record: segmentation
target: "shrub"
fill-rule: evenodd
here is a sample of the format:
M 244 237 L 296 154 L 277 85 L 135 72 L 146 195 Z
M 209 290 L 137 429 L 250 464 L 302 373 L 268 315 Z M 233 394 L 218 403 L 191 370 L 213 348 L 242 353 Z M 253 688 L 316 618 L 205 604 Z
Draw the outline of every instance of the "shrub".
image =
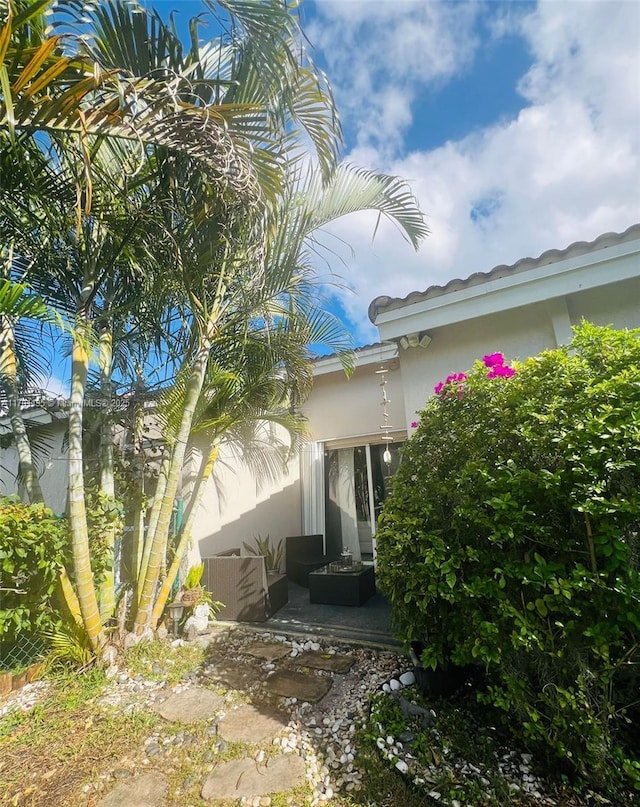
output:
M 0 597 L 0 644 L 7 649 L 21 636 L 41 634 L 52 625 L 51 599 L 55 591 L 68 540 L 67 521 L 57 517 L 42 504 L 26 505 L 13 498 L 1 498 L 0 506 L 0 587 L 5 588 Z M 21 594 L 14 590 L 26 592 Z
M 449 377 L 425 405 L 382 514 L 377 536 L 379 584 L 390 598 L 401 638 L 406 642 L 427 640 L 422 662 L 428 665 L 483 663 L 489 686 L 478 696 L 502 710 L 508 722 L 530 746 L 566 773 L 577 774 L 607 793 L 640 780 L 637 696 L 640 672 L 640 331 L 625 332 L 584 324 L 576 329 L 571 347 L 547 351 L 510 369 L 495 353 L 466 373 Z

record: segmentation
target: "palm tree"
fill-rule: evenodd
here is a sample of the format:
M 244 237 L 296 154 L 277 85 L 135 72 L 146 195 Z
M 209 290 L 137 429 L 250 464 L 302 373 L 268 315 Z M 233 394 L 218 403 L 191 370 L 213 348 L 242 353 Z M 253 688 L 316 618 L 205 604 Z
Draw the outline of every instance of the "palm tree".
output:
M 426 233 L 422 216 L 406 186 L 399 179 L 336 165 L 341 132 L 328 86 L 310 62 L 299 63 L 300 36 L 293 17 L 279 0 L 205 2 L 224 30 L 215 43 L 201 48 L 194 21 L 191 46 L 185 50 L 172 26 L 136 4 L 111 1 L 93 5 L 61 0 L 52 33 L 45 27 L 43 14 L 50 2 L 15 2 L 0 35 L 0 164 L 11 177 L 0 226 L 28 257 L 28 279 L 38 291 L 73 317 L 71 407 L 69 413 L 69 503 L 76 587 L 83 621 L 94 650 L 104 644 L 104 625 L 113 607 L 113 580 L 108 580 L 98 603 L 88 538 L 83 443 L 87 384 L 93 347 L 99 346 L 102 393 L 108 396 L 115 371 L 121 384 L 136 385 L 129 366 L 118 366 L 117 357 L 132 349 L 132 335 L 138 340 L 141 358 L 134 369 L 143 374 L 150 369 L 145 354 L 163 357 L 172 368 L 163 381 L 180 394 L 179 418 L 164 430 L 165 457 L 151 511 L 138 584 L 136 632 L 142 634 L 154 624 L 161 604 L 156 587 L 166 556 L 171 517 L 188 443 L 197 428 L 207 429 L 211 448 L 200 479 L 214 460 L 219 441 L 237 429 L 239 412 L 254 419 L 277 419 L 296 436 L 297 421 L 282 411 L 288 394 L 295 404 L 304 400 L 310 382 L 309 356 L 292 337 L 317 332 L 347 357 L 344 335 L 317 310 L 313 266 L 314 234 L 327 222 L 357 209 L 372 208 L 396 221 L 414 247 Z M 111 420 L 104 421 L 100 482 L 106 495 L 114 496 Z M 305 137 L 311 140 L 319 169 L 301 179 Z M 293 347 L 284 359 L 275 349 L 287 335 Z M 273 386 L 281 371 L 288 380 L 280 389 Z M 257 361 L 263 372 L 255 377 L 248 368 Z M 219 380 L 213 400 L 207 380 Z
M 12 2 L 0 36 L 0 68 L 3 73 L 0 121 L 4 129 L 3 147 L 21 162 L 36 145 L 66 178 L 63 184 L 75 188 L 75 234 L 69 221 L 62 224 L 66 261 L 60 276 L 74 302 L 75 312 L 69 421 L 69 511 L 72 528 L 75 577 L 83 618 L 92 645 L 97 648 L 104 639 L 91 572 L 85 503 L 82 441 L 84 401 L 94 314 L 102 299 L 105 267 L 100 265 L 107 244 L 118 239 L 104 194 L 114 200 L 97 168 L 108 162 L 101 155 L 122 157 L 122 176 L 129 180 L 149 163 L 148 143 L 163 150 L 154 163 L 163 169 L 162 179 L 175 177 L 170 148 L 180 152 L 183 171 L 188 165 L 209 200 L 207 213 L 224 223 L 227 208 L 244 204 L 245 213 L 256 208 L 278 188 L 280 133 L 273 139 L 271 121 L 261 103 L 222 103 L 204 67 L 197 64 L 198 51 L 193 48 L 185 62 L 177 36 L 156 17 L 123 3 L 108 3 L 89 11 L 96 36 L 89 40 L 73 31 L 75 25 L 86 20 L 87 7 L 71 0 L 58 4 L 57 32 L 52 35 L 44 25 L 44 13 L 52 3 Z M 273 56 L 281 77 L 294 74 L 289 17 L 275 1 L 243 10 L 243 4 L 230 4 L 243 27 L 263 43 L 253 51 Z M 118 204 L 129 207 L 130 181 L 118 196 Z M 40 207 L 39 227 L 52 223 L 44 206 Z M 230 62 L 238 63 L 238 48 L 228 47 Z M 114 138 L 131 143 L 129 148 L 118 147 Z M 25 201 L 23 211 L 33 212 Z
M 309 338 L 305 346 L 315 341 L 332 344 L 347 357 L 345 335 L 317 305 L 317 282 L 313 259 L 316 235 L 323 226 L 344 215 L 364 209 L 374 209 L 396 222 L 415 247 L 425 233 L 423 218 L 405 184 L 396 178 L 339 165 L 325 184 L 311 172 L 303 179 L 294 165 L 291 179 L 280 199 L 280 204 L 268 214 L 264 228 L 267 238 L 263 262 L 247 271 L 243 263 L 238 266 L 227 260 L 221 262 L 214 294 L 200 303 L 207 315 L 185 361 L 180 392 L 179 421 L 176 425 L 168 470 L 161 497 L 156 497 L 149 530 L 148 562 L 143 569 L 144 581 L 141 589 L 136 620 L 136 631 L 139 635 L 155 625 L 161 611 L 162 597 L 167 594 L 173 581 L 166 582 L 176 571 L 175 564 L 156 599 L 156 588 L 167 548 L 171 515 L 178 489 L 185 453 L 196 422 L 210 364 L 214 360 L 216 340 L 230 338 L 238 355 L 258 332 L 264 332 L 267 338 L 287 336 L 290 340 L 288 356 L 289 393 L 298 405 L 303 402 L 311 387 L 311 358 L 306 348 L 301 355 L 291 348 L 295 343 L 293 337 L 303 333 Z M 234 404 L 228 401 L 229 411 L 217 420 L 209 455 L 201 470 L 199 491 L 205 473 L 210 474 L 222 435 L 234 425 Z M 214 365 L 235 375 L 232 361 L 229 367 Z M 235 342 L 238 324 L 244 337 Z M 268 406 L 261 409 L 267 421 Z M 258 323 L 258 331 L 252 331 L 252 323 Z M 244 376 L 249 389 L 250 376 Z M 185 528 L 183 538 L 189 537 Z

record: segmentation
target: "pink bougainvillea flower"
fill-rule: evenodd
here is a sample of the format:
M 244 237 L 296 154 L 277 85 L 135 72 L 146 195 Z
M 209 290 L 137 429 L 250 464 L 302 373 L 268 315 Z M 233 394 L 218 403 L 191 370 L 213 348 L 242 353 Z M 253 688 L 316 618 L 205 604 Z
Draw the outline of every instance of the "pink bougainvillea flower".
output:
M 412 421 L 410 425 L 412 429 L 413 428 L 417 428 L 418 426 L 418 422 L 416 421 Z
M 439 382 L 434 388 L 434 394 L 439 395 L 444 391 L 445 393 L 449 391 L 458 392 L 458 394 L 464 391 L 464 387 L 460 384 L 468 379 L 466 373 L 456 373 L 448 375 L 444 382 Z M 450 390 L 444 389 L 449 385 L 457 385 L 457 388 Z
M 503 365 L 495 365 L 487 374 L 487 378 L 490 379 L 501 377 L 507 378 L 515 375 L 515 369 L 509 366 Z
M 492 368 L 504 365 L 504 357 L 502 353 L 497 352 L 495 353 L 486 355 L 483 357 L 483 361 L 486 367 Z
M 448 384 L 448 383 L 464 381 L 467 379 L 467 375 L 464 373 L 456 373 L 449 375 L 446 379 L 445 383 Z

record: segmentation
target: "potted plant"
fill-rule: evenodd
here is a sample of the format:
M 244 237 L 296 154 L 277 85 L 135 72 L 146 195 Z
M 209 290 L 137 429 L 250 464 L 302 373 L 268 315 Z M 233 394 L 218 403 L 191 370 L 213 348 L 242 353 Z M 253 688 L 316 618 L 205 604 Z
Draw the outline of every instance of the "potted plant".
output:
M 422 661 L 422 654 L 426 646 L 426 642 L 412 641 L 409 648 L 409 654 L 414 667 L 414 672 L 417 684 L 423 694 L 434 697 L 448 697 L 454 694 L 466 684 L 477 677 L 479 670 L 473 665 L 457 665 L 450 662 L 433 668 L 424 665 Z
M 268 574 L 279 574 L 284 556 L 284 548 L 282 539 L 273 547 L 268 533 L 264 538 L 259 535 L 254 536 L 255 547 L 243 542 L 245 550 L 251 554 L 257 556 L 264 556 Z
M 196 605 L 202 598 L 203 590 L 200 584 L 201 579 L 204 572 L 204 562 L 196 566 L 191 567 L 188 572 L 182 587 L 180 598 L 180 602 L 189 607 Z

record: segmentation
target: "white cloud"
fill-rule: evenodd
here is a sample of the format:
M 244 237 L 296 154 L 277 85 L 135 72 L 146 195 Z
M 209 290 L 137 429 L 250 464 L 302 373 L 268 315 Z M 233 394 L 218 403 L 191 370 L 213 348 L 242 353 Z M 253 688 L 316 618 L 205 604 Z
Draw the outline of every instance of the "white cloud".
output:
M 403 134 L 412 123 L 411 105 L 415 100 L 418 89 L 428 83 L 445 81 L 469 65 L 479 43 L 474 31 L 474 23 L 482 5 L 476 2 L 436 3 L 419 0 L 381 0 L 374 2 L 359 0 L 322 0 L 316 3 L 318 16 L 305 26 L 310 40 L 317 49 L 323 51 L 340 110 L 347 128 L 356 128 L 358 145 L 363 147 L 372 144 L 380 151 L 390 156 L 397 152 Z
M 376 219 L 368 213 L 339 222 L 332 230 L 355 248 L 355 259 L 346 258 L 345 276 L 356 293 L 342 299 L 361 341 L 370 341 L 377 334 L 365 318 L 368 304 L 377 295 L 403 296 L 412 291 L 531 256 L 550 248 L 562 248 L 576 240 L 590 240 L 607 231 L 621 231 L 640 220 L 640 53 L 637 47 L 637 32 L 640 28 L 640 3 L 599 0 L 595 2 L 543 2 L 530 14 L 503 17 L 494 26 L 494 36 L 516 30 L 534 55 L 534 63 L 518 87 L 528 103 L 516 119 L 500 123 L 430 151 L 416 151 L 402 158 L 372 135 L 374 120 L 393 94 L 395 74 L 384 84 L 370 111 L 362 98 L 352 101 L 348 114 L 361 115 L 363 133 L 348 159 L 352 162 L 408 178 L 427 216 L 432 233 L 416 256 L 391 225 L 380 227 L 373 247 L 370 239 Z M 371 24 L 382 39 L 362 44 L 352 55 L 353 79 L 360 87 L 374 86 L 385 66 L 370 67 L 375 52 L 399 47 L 409 25 L 424 42 L 434 42 L 434 30 L 443 35 L 438 56 L 430 54 L 431 81 L 462 68 L 475 46 L 471 29 L 472 12 L 462 6 L 462 54 L 454 54 L 456 37 L 450 22 L 459 6 L 436 3 L 405 7 L 403 25 L 393 24 L 387 4 L 352 3 L 333 8 L 332 48 L 342 53 L 329 58 L 339 72 L 330 79 L 351 87 L 343 45 L 349 38 L 358 46 L 366 7 L 373 17 Z M 411 88 L 399 104 L 401 138 L 408 118 L 407 106 L 414 96 Z M 409 57 L 406 74 L 411 84 L 418 68 Z
M 70 392 L 70 384 L 68 380 L 64 380 L 55 376 L 51 376 L 48 380 L 45 387 L 46 390 L 51 396 L 65 398 L 69 396 Z

